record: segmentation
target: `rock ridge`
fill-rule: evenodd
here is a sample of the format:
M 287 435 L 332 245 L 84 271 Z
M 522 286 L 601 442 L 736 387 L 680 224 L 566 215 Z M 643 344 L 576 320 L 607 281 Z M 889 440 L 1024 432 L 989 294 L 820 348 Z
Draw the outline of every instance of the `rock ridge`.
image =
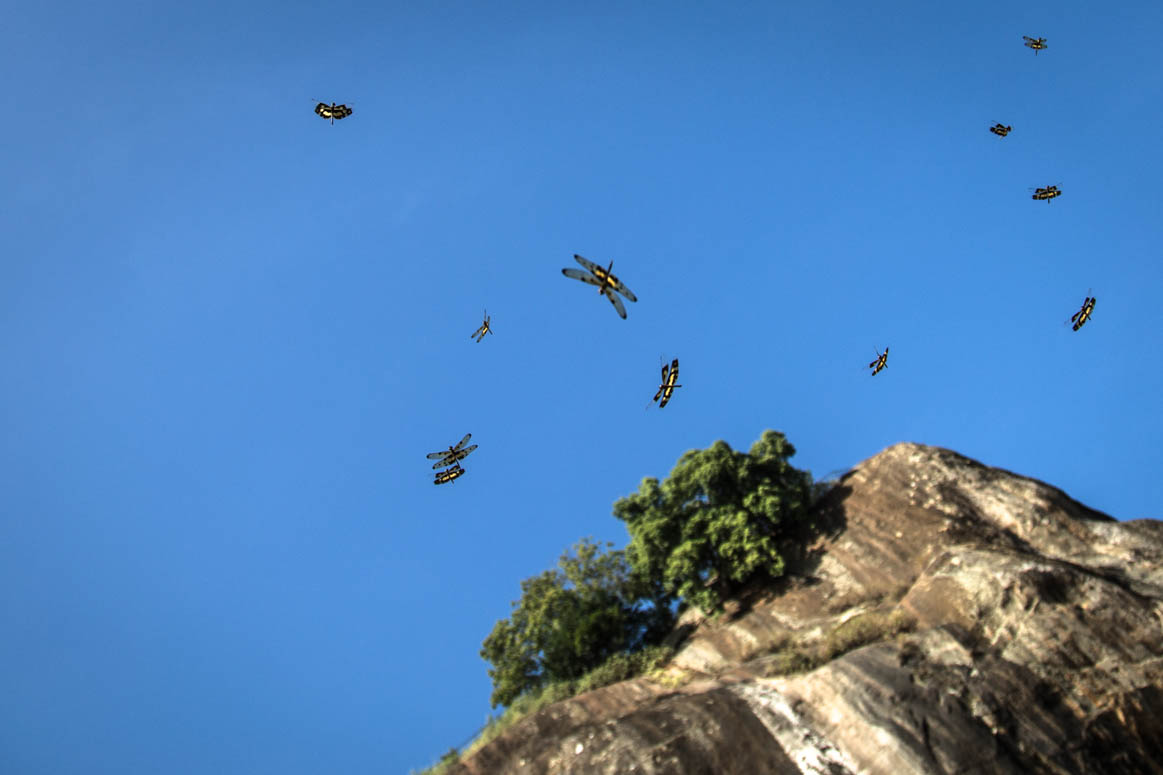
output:
M 685 636 L 665 675 L 633 679 L 548 706 L 518 722 L 447 771 L 480 775 L 519 773 L 819 773 L 828 775 L 974 773 L 1163 773 L 1163 523 L 1153 520 L 1121 522 L 1077 502 L 1054 486 L 975 461 L 944 448 L 902 442 L 864 461 L 842 476 L 815 507 L 824 535 L 789 565 L 795 570 L 773 590 L 754 590 L 714 618 L 687 611 L 676 632 Z

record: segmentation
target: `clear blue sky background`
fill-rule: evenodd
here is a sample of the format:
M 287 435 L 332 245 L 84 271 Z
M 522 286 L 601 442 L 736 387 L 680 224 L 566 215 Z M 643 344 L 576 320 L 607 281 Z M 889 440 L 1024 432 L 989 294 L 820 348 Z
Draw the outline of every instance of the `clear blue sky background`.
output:
M 824 476 L 904 440 L 940 445 L 1048 482 L 1119 519 L 1161 516 L 1161 156 L 1163 3 L 882 3 L 498 3 L 26 3 L 6 9 L 0 56 L 9 115 L 0 131 L 0 402 L 0 770 L 14 775 L 128 773 L 400 773 L 429 764 L 484 723 L 490 687 L 479 644 L 531 577 L 582 536 L 626 543 L 610 506 L 647 476 L 665 477 L 681 453 L 722 439 L 744 450 L 768 427 L 784 431 L 800 451 L 793 463 Z M 575 251 L 613 269 L 640 298 L 623 322 L 593 288 L 560 276 Z M 460 482 L 436 488 L 425 454 L 471 433 L 480 445 Z M 647 409 L 662 358 L 681 357 L 683 387 L 665 410 Z M 1098 300 L 1093 321 L 1076 334 L 1063 325 L 1090 289 Z M 311 113 L 316 100 L 350 103 L 355 115 L 332 126 Z M 497 333 L 479 345 L 468 338 L 487 307 Z M 1030 200 L 1030 187 L 1054 184 L 1065 194 L 1049 204 Z M 889 369 L 872 379 L 865 365 L 888 344 Z M 1047 36 L 1050 47 L 1036 58 L 1021 35 Z M 997 120 L 1015 127 L 1005 140 L 986 131 Z

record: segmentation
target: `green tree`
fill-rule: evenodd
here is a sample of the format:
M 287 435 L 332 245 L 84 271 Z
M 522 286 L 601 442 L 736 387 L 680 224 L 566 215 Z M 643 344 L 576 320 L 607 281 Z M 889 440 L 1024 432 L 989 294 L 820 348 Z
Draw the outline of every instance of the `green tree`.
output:
M 552 682 L 578 679 L 616 653 L 636 651 L 661 639 L 673 622 L 670 599 L 660 585 L 634 573 L 622 550 L 605 552 L 588 538 L 574 545 L 574 554 L 563 553 L 557 567 L 521 582 L 522 598 L 514 603 L 511 618 L 498 621 L 483 643 L 480 655 L 493 666 L 488 671 L 493 683 L 491 706 L 508 705 L 522 694 Z
M 777 578 L 785 571 L 782 551 L 790 542 L 803 541 L 808 533 L 807 515 L 812 493 L 810 474 L 792 467 L 787 461 L 796 451 L 782 433 L 767 430 L 746 454 L 734 451 L 724 441 L 716 441 L 709 449 L 686 451 L 664 483 L 654 478 L 644 479 L 637 493 L 614 503 L 614 516 L 626 522 L 632 540 L 625 553 L 637 572 L 662 584 L 665 590 L 707 611 L 718 610 L 724 600 L 746 583 L 760 577 Z

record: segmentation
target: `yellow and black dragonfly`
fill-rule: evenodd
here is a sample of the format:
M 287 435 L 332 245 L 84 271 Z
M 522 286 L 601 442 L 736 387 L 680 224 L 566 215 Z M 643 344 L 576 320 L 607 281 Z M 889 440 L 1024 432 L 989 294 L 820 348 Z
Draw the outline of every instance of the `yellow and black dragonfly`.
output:
M 315 108 L 316 114 L 325 119 L 329 119 L 333 125 L 336 120 L 340 120 L 353 114 L 353 110 L 344 104 L 340 104 L 332 103 L 329 105 L 320 101 Z
M 676 357 L 669 365 L 664 363 L 662 367 L 662 380 L 652 401 L 659 401 L 659 408 L 665 407 L 671 398 L 675 389 L 683 386 L 677 383 L 679 367 L 678 359 Z
M 455 464 L 459 465 L 458 461 L 463 460 L 480 445 L 474 444 L 470 446 L 465 446 L 471 437 L 471 433 L 464 436 L 456 445 L 450 447 L 446 450 L 428 454 L 427 459 L 439 461 L 433 465 L 433 469 L 445 467 Z
M 1012 126 L 1007 126 L 997 122 L 995 125 L 989 128 L 989 131 L 999 136 L 1004 137 L 1012 130 Z
M 1033 189 L 1035 193 L 1032 195 L 1032 199 L 1041 201 L 1042 200 L 1048 201 L 1062 194 L 1062 192 L 1055 184 L 1047 187 L 1041 187 Z
M 1033 38 L 1023 35 L 1024 45 L 1034 50 L 1037 56 L 1038 51 L 1043 50 L 1047 48 L 1046 42 L 1046 38 L 1041 37 L 1037 38 Z
M 562 269 L 563 275 L 598 287 L 601 294 L 607 297 L 611 302 L 622 319 L 627 319 L 627 314 L 625 308 L 618 294 L 625 296 L 630 302 L 636 302 L 637 298 L 618 278 L 611 274 L 613 261 L 611 261 L 608 268 L 603 268 L 575 253 L 574 258 L 586 271 L 570 268 Z
M 480 327 L 470 335 L 470 338 L 476 338 L 477 343 L 480 343 L 483 339 L 485 335 L 493 333 L 491 326 L 491 317 L 487 315 L 487 310 L 484 311 L 484 320 Z
M 446 470 L 439 472 L 435 475 L 434 484 L 438 485 L 455 481 L 458 478 L 465 473 L 465 469 L 458 464 Z
M 1077 331 L 1090 319 L 1095 305 L 1096 298 L 1091 296 L 1087 295 L 1080 309 L 1071 316 L 1070 321 L 1072 324 L 1072 330 Z
M 887 346 L 883 354 L 877 350 L 877 359 L 870 363 L 868 367 L 872 369 L 872 376 L 874 376 L 886 367 L 889 349 Z

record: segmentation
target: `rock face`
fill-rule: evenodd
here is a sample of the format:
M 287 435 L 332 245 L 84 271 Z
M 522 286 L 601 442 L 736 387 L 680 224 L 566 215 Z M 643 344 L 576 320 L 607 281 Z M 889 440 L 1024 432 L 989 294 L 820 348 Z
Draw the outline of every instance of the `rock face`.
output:
M 685 638 L 667 674 L 624 682 L 551 705 L 522 720 L 448 772 L 460 774 L 559 773 L 792 773 L 913 775 L 945 773 L 1163 773 L 1163 523 L 1147 520 L 1121 523 L 1079 504 L 1054 487 L 933 447 L 899 443 L 848 472 L 816 506 L 827 535 L 808 551 L 780 589 L 755 594 L 719 617 L 704 620 L 689 611 L 681 625 Z

